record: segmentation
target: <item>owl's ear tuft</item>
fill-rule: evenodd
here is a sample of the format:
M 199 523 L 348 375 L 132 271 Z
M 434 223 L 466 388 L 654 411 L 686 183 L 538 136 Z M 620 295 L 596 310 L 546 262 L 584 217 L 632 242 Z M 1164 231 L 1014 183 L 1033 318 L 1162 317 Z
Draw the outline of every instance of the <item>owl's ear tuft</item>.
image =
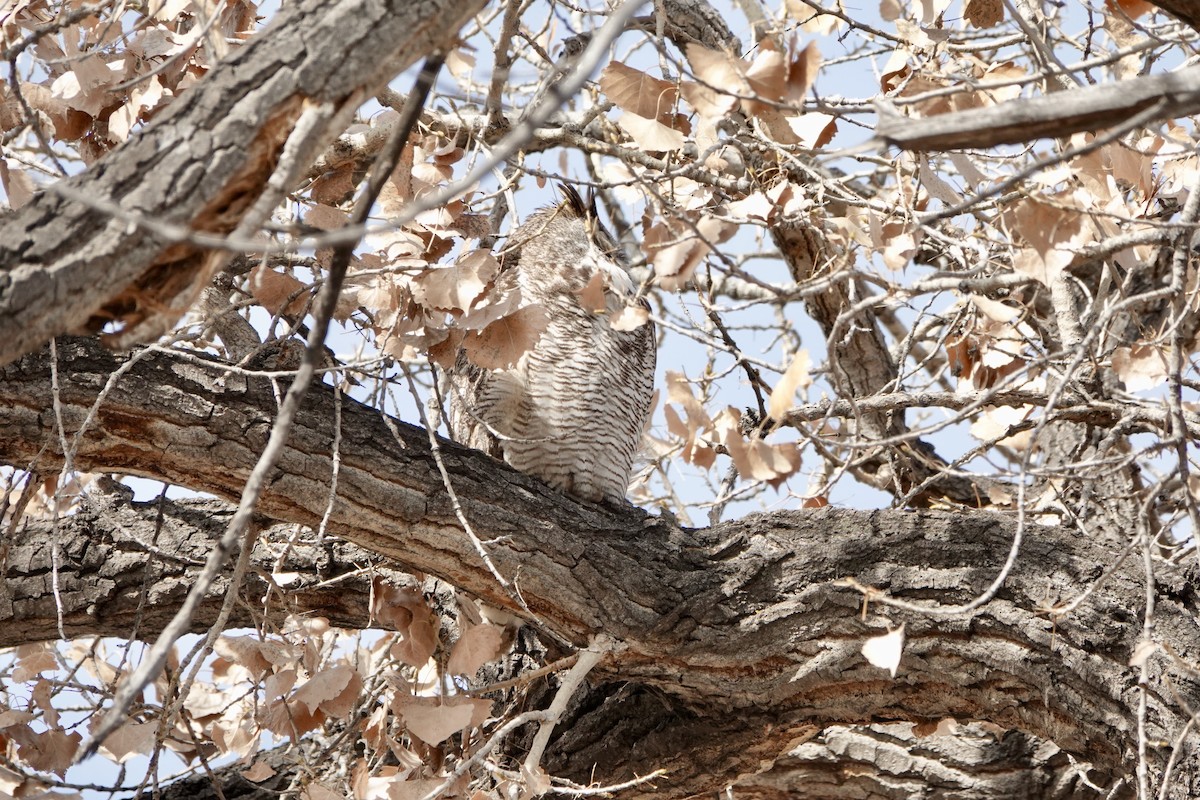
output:
M 575 188 L 565 183 L 560 183 L 559 188 L 563 196 L 561 210 L 574 217 L 585 220 L 598 219 L 594 189 L 589 190 L 588 198 L 586 202 Z

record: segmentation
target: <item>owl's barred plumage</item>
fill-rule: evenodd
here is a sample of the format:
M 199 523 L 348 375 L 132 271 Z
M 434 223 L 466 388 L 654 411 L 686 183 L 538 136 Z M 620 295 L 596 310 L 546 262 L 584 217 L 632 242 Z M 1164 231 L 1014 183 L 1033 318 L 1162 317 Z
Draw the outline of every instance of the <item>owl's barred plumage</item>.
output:
M 596 217 L 594 204 L 584 202 L 574 189 L 563 185 L 564 201 L 536 212 L 511 235 L 493 291 L 503 294 L 519 288 L 522 306 L 537 304 L 546 312 L 548 323 L 535 344 L 510 369 L 486 370 L 471 364 L 461 350 L 443 388 L 450 408 L 450 428 L 455 440 L 493 455 L 559 489 L 588 500 L 623 500 L 650 410 L 656 357 L 654 327 L 649 321 L 629 331 L 612 328 L 611 320 L 631 303 L 644 306 L 628 273 L 625 257 Z M 585 308 L 579 295 L 599 271 L 605 288 L 605 311 Z

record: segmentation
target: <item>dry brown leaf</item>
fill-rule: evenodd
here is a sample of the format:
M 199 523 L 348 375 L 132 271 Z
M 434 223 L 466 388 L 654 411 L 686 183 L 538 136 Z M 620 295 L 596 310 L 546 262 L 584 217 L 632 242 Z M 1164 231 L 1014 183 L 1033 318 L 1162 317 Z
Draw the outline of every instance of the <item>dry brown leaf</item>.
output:
M 260 717 L 259 722 L 263 728 L 281 737 L 295 739 L 320 727 L 325 722 L 325 713 L 318 708 L 311 712 L 305 704 L 289 700 L 277 699 L 260 708 Z
M 649 309 L 640 304 L 631 303 L 610 315 L 610 325 L 614 330 L 623 331 L 633 331 L 649 322 Z
M 750 221 L 765 223 L 771 222 L 777 207 L 762 191 L 756 191 L 739 200 L 731 202 L 726 205 L 726 210 L 730 216 Z
M 921 184 L 931 197 L 941 201 L 949 207 L 953 207 L 962 201 L 962 197 L 952 186 L 942 179 L 936 170 L 931 168 L 927 157 L 922 154 L 919 158 L 918 172 Z
M 462 347 L 468 358 L 474 364 L 485 369 L 507 369 L 513 367 L 523 354 L 536 345 L 550 320 L 541 305 L 527 305 L 491 323 L 480 332 L 471 331 L 464 338 Z
M 990 28 L 1000 24 L 1004 17 L 1003 0 L 965 0 L 963 16 L 971 26 L 977 29 Z
M 728 406 L 714 421 L 714 428 L 742 477 L 748 480 L 760 480 L 776 487 L 799 469 L 801 464 L 800 448 L 794 443 L 771 445 L 758 438 L 746 439 L 741 430 L 741 412 Z
M 616 121 L 626 132 L 639 148 L 648 152 L 665 152 L 682 148 L 685 142 L 685 134 L 691 131 L 686 119 L 681 118 L 673 120 L 674 126 L 657 120 L 644 118 L 634 114 L 627 113 L 619 116 Z
M 716 453 L 712 444 L 701 439 L 699 433 L 712 429 L 713 422 L 698 400 L 693 394 L 685 376 L 678 372 L 668 371 L 666 376 L 668 387 L 668 402 L 677 403 L 684 410 L 686 422 L 680 418 L 670 405 L 663 406 L 669 432 L 683 440 L 684 446 L 681 457 L 686 461 L 706 469 L 711 467 L 715 461 Z
M 11 682 L 16 683 L 22 683 L 30 681 L 43 671 L 57 669 L 58 664 L 53 651 L 47 643 L 37 643 L 19 646 L 17 650 L 18 662 L 11 675 Z
M 489 251 L 475 250 L 463 255 L 451 266 L 424 270 L 412 280 L 412 293 L 415 300 L 428 308 L 444 311 L 467 311 L 480 298 L 499 270 L 499 263 Z
M 458 327 L 468 330 L 479 331 L 496 321 L 517 311 L 522 305 L 522 295 L 518 287 L 512 286 L 502 291 L 493 288 L 485 292 L 482 298 L 462 317 L 458 321 Z
M 272 777 L 276 774 L 275 770 L 264 760 L 258 760 L 248 769 L 244 770 L 240 773 L 242 777 L 251 782 L 258 783 L 266 780 Z
M 33 720 L 36 715 L 31 712 L 12 709 L 4 709 L 0 714 L 0 730 L 17 725 L 24 724 Z
M 815 149 L 823 147 L 829 144 L 838 132 L 837 117 L 831 115 L 815 112 L 810 112 L 798 117 L 789 117 L 788 122 L 793 132 L 799 137 L 801 144 L 810 149 Z
M 757 118 L 770 138 L 782 144 L 804 144 L 811 147 L 824 146 L 836 130 L 832 117 L 823 114 L 818 127 L 812 120 L 802 125 L 807 135 L 802 135 L 799 128 L 806 115 L 801 114 L 799 108 L 815 79 L 821 61 L 818 49 L 811 44 L 788 55 L 764 45 L 751 62 L 693 43 L 687 46 L 686 55 L 699 84 L 683 84 L 683 96 L 701 116 L 703 124 L 711 125 L 739 103 L 745 113 Z
M 998 445 L 1017 450 L 1026 450 L 1032 442 L 1032 430 L 1020 430 L 1008 436 L 1004 435 L 1016 427 L 1024 425 L 1035 411 L 1035 406 L 1024 405 L 1016 407 L 986 407 L 969 427 L 970 434 L 980 441 L 996 441 Z
M 19 792 L 25 781 L 25 777 L 20 774 L 0 765 L 0 795 L 6 795 L 12 797 L 17 797 Z
M 1127 391 L 1134 392 L 1156 389 L 1165 385 L 1169 376 L 1167 364 L 1162 348 L 1147 344 L 1140 343 L 1130 347 L 1118 347 L 1113 353 L 1111 358 L 1112 368 L 1124 383 Z
M 304 215 L 304 223 L 319 230 L 326 231 L 339 230 L 348 224 L 349 216 L 345 211 L 326 204 L 314 204 L 306 209 Z
M 430 746 L 435 746 L 451 736 L 470 727 L 481 725 L 489 715 L 492 703 L 488 700 L 475 700 L 463 697 L 444 698 L 420 697 L 398 694 L 393 701 L 393 710 L 402 717 L 410 733 Z
M 276 699 L 288 696 L 294 687 L 298 677 L 296 669 L 291 667 L 287 667 L 269 675 L 263 682 L 263 691 L 267 699 Z
M 968 380 L 975 389 L 992 388 L 999 380 L 1017 373 L 1026 366 L 1026 350 L 1036 338 L 1034 330 L 1023 318 L 1026 311 L 983 296 L 971 295 L 968 300 L 968 322 L 947 338 L 946 347 L 952 374 L 961 380 Z M 1036 376 L 1030 375 L 1022 382 L 1026 384 Z
M 9 159 L 0 159 L 0 182 L 3 186 L 7 199 L 9 208 L 14 209 L 20 208 L 31 199 L 35 190 L 35 185 L 25 170 L 17 166 L 9 164 Z
M 362 680 L 354 668 L 346 664 L 339 664 L 316 673 L 295 692 L 291 700 L 303 704 L 311 714 L 318 708 L 331 716 L 344 716 L 348 714 L 362 686 Z
M 273 667 L 289 663 L 296 659 L 297 654 L 289 644 L 273 640 L 260 640 L 247 636 L 221 636 L 214 645 L 214 650 L 225 659 L 247 668 L 251 673 L 260 678 Z
M 771 393 L 768 404 L 768 412 L 770 417 L 777 422 L 782 421 L 787 412 L 791 409 L 796 391 L 802 388 L 806 388 L 813 382 L 809 373 L 811 362 L 807 349 L 802 349 L 797 352 L 790 365 Z
M 254 719 L 249 703 L 243 703 L 224 717 L 213 724 L 212 731 L 213 742 L 223 753 L 236 755 L 241 758 L 247 758 L 259 750 L 261 742 L 261 732 L 257 723 Z
M 787 94 L 789 66 L 783 54 L 763 46 L 754 59 L 745 69 L 745 77 L 753 97 L 771 101 L 782 101 Z M 747 113 L 754 113 L 760 104 L 746 100 Z
M 319 782 L 314 781 L 306 785 L 301 793 L 302 800 L 345 800 L 343 793 L 332 789 Z
M 428 346 L 427 351 L 427 356 L 430 361 L 443 369 L 450 370 L 457 361 L 457 356 L 463 340 L 467 334 L 465 330 L 455 328 L 447 330 L 445 338 Z
M 810 43 L 792 57 L 789 64 L 787 80 L 787 96 L 790 102 L 802 101 L 814 84 L 822 61 L 820 52 L 815 43 Z
M 915 252 L 922 232 L 912 222 L 886 220 L 878 214 L 872 213 L 870 217 L 870 229 L 873 245 L 889 269 L 900 270 L 907 266 Z
M 673 116 L 678 94 L 674 84 L 650 76 L 645 73 L 613 60 L 600 74 L 599 81 L 601 90 L 618 108 L 644 119 L 666 123 Z
M 744 73 L 745 63 L 739 58 L 731 54 L 711 49 L 694 42 L 686 44 L 685 53 L 695 77 L 710 89 L 729 91 L 736 95 L 749 95 L 749 85 Z
M 154 722 L 137 723 L 129 722 L 120 727 L 101 742 L 99 746 L 99 752 L 116 763 L 124 763 L 135 756 L 148 755 L 153 750 L 158 724 Z
M 713 88 L 701 84 L 690 82 L 684 82 L 681 86 L 681 92 L 684 98 L 701 117 L 703 121 L 710 125 L 723 118 L 737 106 L 738 100 L 733 95 L 722 93 Z
M 213 684 L 198 682 L 193 682 L 184 703 L 184 708 L 191 714 L 193 718 L 200 719 L 221 714 L 232 702 L 233 698 L 216 688 Z
M 445 66 L 451 75 L 461 82 L 469 82 L 476 63 L 475 55 L 464 47 L 458 47 L 447 54 Z
M 1077 250 L 1094 239 L 1094 228 L 1085 224 L 1085 213 L 1073 207 L 1073 198 L 1069 195 L 1055 195 L 1050 202 L 1041 202 L 1032 198 L 1026 198 L 1001 214 L 1004 223 L 1015 239 L 1022 240 L 1030 246 L 1018 250 L 1013 261 L 1014 268 L 1048 286 L 1053 283 L 1057 275 L 1073 261 Z
M 44 723 L 51 727 L 58 727 L 60 723 L 59 711 L 53 704 L 54 685 L 50 679 L 40 679 L 35 684 L 31 694 L 31 706 L 41 711 Z
M 393 656 L 418 669 L 426 664 L 436 648 L 440 619 L 429 607 L 420 591 L 410 587 L 396 587 L 376 577 L 372 586 L 372 618 L 400 634 L 402 638 L 392 646 L 390 651 Z
M 72 763 L 82 738 L 78 732 L 68 733 L 62 730 L 54 729 L 34 733 L 27 730 L 20 735 L 16 735 L 16 731 L 12 732 L 11 738 L 18 743 L 17 756 L 34 770 L 54 773 L 63 777 Z
M 248 284 L 249 292 L 267 311 L 274 315 L 284 314 L 294 316 L 302 315 L 306 311 L 309 300 L 309 287 L 294 277 L 259 264 L 251 272 Z
M 587 284 L 575 293 L 579 300 L 581 306 L 587 311 L 593 314 L 601 314 L 607 311 L 607 299 L 603 274 L 599 271 L 595 271 Z
M 491 624 L 477 624 L 465 628 L 453 647 L 446 665 L 446 671 L 453 675 L 464 675 L 472 678 L 480 667 L 499 658 L 504 641 L 503 629 Z
M 354 177 L 356 165 L 352 163 L 348 163 L 324 173 L 313 181 L 309 188 L 310 195 L 314 200 L 323 205 L 327 205 L 341 202 L 348 198 L 355 188 Z
M 656 279 L 663 288 L 672 291 L 685 288 L 695 269 L 711 250 L 713 246 L 729 239 L 736 231 L 736 225 L 705 214 L 695 221 L 694 226 L 676 217 L 659 221 L 645 231 L 642 246 L 644 251 L 653 264 Z

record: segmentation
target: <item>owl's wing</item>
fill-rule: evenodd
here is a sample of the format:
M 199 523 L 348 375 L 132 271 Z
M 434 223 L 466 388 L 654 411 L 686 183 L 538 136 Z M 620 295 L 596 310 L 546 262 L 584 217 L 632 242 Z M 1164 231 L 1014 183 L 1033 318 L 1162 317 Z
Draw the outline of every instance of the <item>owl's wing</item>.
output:
M 469 362 L 463 352 L 459 350 L 455 365 L 441 374 L 440 390 L 448 417 L 448 427 L 454 440 L 469 447 L 483 451 L 497 458 L 503 457 L 499 439 L 490 431 L 478 409 L 480 396 L 489 393 L 492 376 L 485 370 L 480 369 Z
M 495 434 L 510 435 L 508 428 L 515 417 L 520 414 L 525 403 L 526 389 L 519 370 L 491 370 L 482 368 L 470 362 L 464 350 L 459 349 L 453 368 L 444 372 L 440 381 L 440 391 L 449 416 L 448 425 L 453 440 L 499 459 L 504 457 L 502 440 Z M 516 288 L 518 282 L 515 267 L 517 261 L 516 254 L 508 254 L 502 261 L 501 272 L 492 291 L 503 294 Z

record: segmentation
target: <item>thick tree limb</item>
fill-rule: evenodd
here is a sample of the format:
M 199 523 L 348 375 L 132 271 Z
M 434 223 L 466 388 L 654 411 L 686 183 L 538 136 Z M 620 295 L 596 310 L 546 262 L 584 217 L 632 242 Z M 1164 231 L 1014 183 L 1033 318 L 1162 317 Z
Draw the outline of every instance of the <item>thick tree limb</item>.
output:
M 232 515 L 233 509 L 221 501 L 162 501 L 135 505 L 118 495 L 95 494 L 77 514 L 60 521 L 58 534 L 63 545 L 59 575 L 60 594 L 64 605 L 63 627 L 68 636 L 155 637 L 170 619 Z M 268 588 L 263 576 L 273 571 L 278 549 L 270 542 L 287 542 L 289 525 L 264 532 L 253 559 L 254 571 L 241 592 L 246 601 L 237 605 L 231 623 L 234 627 L 251 627 L 266 617 L 278 623 L 289 613 L 319 613 L 336 626 L 354 628 L 370 626 L 371 576 L 376 575 L 398 584 L 413 580 L 389 567 L 378 557 L 351 544 L 332 539 L 319 547 L 303 536 L 288 548 L 281 570 L 302 573 L 299 581 L 273 593 L 265 608 L 261 602 Z M 48 578 L 51 570 L 52 521 L 30 518 L 17 532 L 8 552 L 3 582 L 0 586 L 0 648 L 58 638 L 57 611 Z M 221 580 L 193 620 L 193 631 L 204 631 L 214 622 L 228 584 Z
M 611 782 L 662 767 L 672 772 L 659 791 L 670 798 L 717 789 L 833 725 L 954 718 L 983 720 L 1046 738 L 1095 767 L 1092 779 L 1102 784 L 1133 769 L 1137 688 L 1128 660 L 1136 645 L 1144 579 L 1130 563 L 1115 569 L 1080 608 L 1060 618 L 1045 610 L 1094 584 L 1114 561 L 1110 550 L 1060 529 L 1028 529 L 1021 557 L 999 597 L 968 619 L 919 617 L 872 604 L 863 618 L 861 596 L 835 583 L 846 575 L 907 599 L 955 603 L 970 599 L 992 580 L 1012 537 L 1012 522 L 1000 515 L 823 510 L 754 516 L 708 529 L 684 531 L 636 510 L 582 505 L 473 451 L 446 442 L 443 456 L 469 517 L 492 535 L 491 557 L 502 573 L 514 577 L 545 630 L 579 645 L 601 630 L 626 644 L 623 656 L 599 668 L 620 689 L 579 709 L 546 759 L 552 773 Z M 276 403 L 268 384 L 176 355 L 155 352 L 142 358 L 112 390 L 76 455 L 78 466 L 151 476 L 226 496 L 235 495 L 261 445 Z M 513 608 L 457 526 L 421 430 L 384 420 L 373 410 L 345 399 L 340 489 L 330 526 L 344 537 L 409 568 L 435 574 L 498 605 Z M 260 510 L 272 518 L 313 525 L 324 511 L 334 395 L 314 387 Z M 0 461 L 51 471 L 59 465 L 45 353 L 28 357 L 0 372 Z M 1156 631 L 1187 659 L 1200 655 L 1196 597 L 1184 575 L 1159 567 Z M 60 369 L 73 377 L 61 397 L 68 426 L 77 425 L 117 362 L 92 341 L 62 342 Z M 1170 742 L 1188 719 L 1174 698 L 1200 705 L 1196 682 L 1160 655 L 1152 657 L 1151 738 Z M 897 679 L 863 661 L 862 641 L 903 620 L 909 626 L 904 656 Z M 1187 742 L 1184 766 L 1195 771 L 1194 751 Z
M 225 503 L 204 500 L 131 503 L 122 495 L 94 493 L 79 512 L 60 522 L 59 537 L 64 544 L 58 577 L 65 607 L 64 626 L 69 636 L 154 637 L 164 626 L 234 511 Z M 1000 739 L 992 732 L 974 730 L 966 736 L 917 737 L 904 723 L 866 728 L 834 727 L 779 760 L 768 774 L 750 777 L 737 786 L 738 797 L 787 797 L 797 785 L 840 784 L 847 758 L 856 763 L 856 785 L 869 786 L 876 795 L 906 800 L 932 783 L 958 786 L 964 797 L 1029 796 L 1040 786 L 1072 786 L 1077 773 L 1058 749 L 1017 733 Z M 273 569 L 276 549 L 269 543 L 288 541 L 291 526 L 282 525 L 263 533 L 253 559 L 257 569 L 241 592 L 246 601 L 237 605 L 231 624 L 236 627 L 252 627 L 266 615 L 273 623 L 282 623 L 284 613 L 319 614 L 338 627 L 360 628 L 370 624 L 370 574 L 396 582 L 412 581 L 354 545 L 331 539 L 318 546 L 306 540 L 293 541 L 281 569 L 302 574 L 264 608 L 260 601 L 267 587 L 261 576 Z M 4 583 L 0 584 L 0 648 L 58 637 L 55 603 L 46 579 L 51 567 L 51 522 L 31 519 L 20 531 L 8 557 Z M 207 775 L 166 786 L 164 798 L 215 796 Z M 240 763 L 217 774 L 226 796 L 249 789 Z M 196 632 L 205 629 L 216 615 L 226 585 L 220 583 L 194 620 Z M 278 772 L 293 767 L 296 759 L 281 750 L 262 755 Z M 884 764 L 872 755 L 882 749 L 890 753 Z
M 74 194 L 91 198 L 99 208 L 69 200 L 49 190 L 0 222 L 0 365 L 39 347 L 56 334 L 117 319 L 134 326 L 202 280 L 204 253 L 192 244 L 176 242 L 111 214 L 113 209 L 200 232 L 229 233 L 261 194 L 301 113 L 318 103 L 348 114 L 398 72 L 446 41 L 483 5 L 482 1 L 301 0 L 285 5 L 267 31 L 249 41 L 150 124 L 88 172 L 63 183 Z
M 1134 115 L 1160 104 L 1162 108 L 1158 119 L 1172 119 L 1200 112 L 1200 67 L 1193 66 L 1171 73 L 1144 77 L 1030 98 L 1014 100 L 989 107 L 939 115 L 921 119 L 910 119 L 887 110 L 881 111 L 876 129 L 877 138 L 887 144 L 918 152 L 990 147 L 1031 141 L 1040 138 L 1067 136 L 1080 131 L 1096 131 L 1126 122 Z

